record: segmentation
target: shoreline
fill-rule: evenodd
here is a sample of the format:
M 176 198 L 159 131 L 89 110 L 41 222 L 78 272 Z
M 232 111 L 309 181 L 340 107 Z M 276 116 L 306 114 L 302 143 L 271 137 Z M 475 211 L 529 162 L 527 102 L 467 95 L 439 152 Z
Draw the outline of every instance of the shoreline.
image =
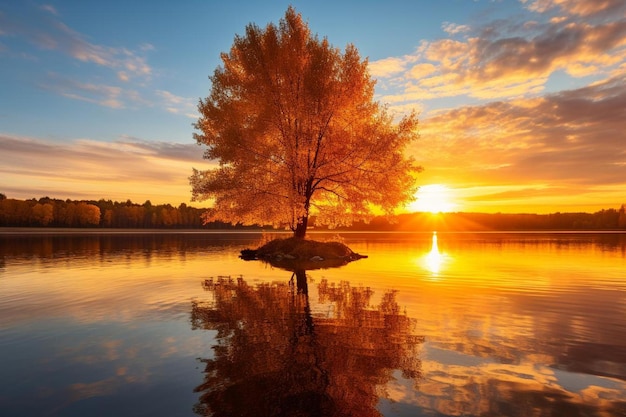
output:
M 292 232 L 288 231 L 272 230 L 197 229 L 155 229 L 133 228 L 61 228 L 55 227 L 51 228 L 43 227 L 0 227 L 0 235 L 115 235 L 138 234 L 182 234 L 233 235 L 237 234 L 248 235 L 282 235 L 291 236 Z M 596 230 L 583 229 L 579 230 L 564 229 L 546 230 L 539 230 L 417 230 L 413 231 L 409 230 L 312 230 L 307 233 L 307 238 L 312 235 L 345 235 L 368 234 L 392 234 L 396 235 L 419 234 L 430 235 L 434 232 L 441 234 L 567 234 L 626 234 L 625 229 L 608 230 L 604 229 Z

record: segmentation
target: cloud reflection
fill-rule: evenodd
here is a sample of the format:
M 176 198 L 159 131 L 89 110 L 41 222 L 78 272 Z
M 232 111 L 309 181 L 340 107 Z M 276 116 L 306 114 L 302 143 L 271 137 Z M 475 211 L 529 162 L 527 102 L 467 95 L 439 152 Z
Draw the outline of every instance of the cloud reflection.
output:
M 443 415 L 496 415 L 522 417 L 533 415 L 585 416 L 590 415 L 622 416 L 626 408 L 623 396 L 626 385 L 618 379 L 572 373 L 531 361 L 523 360 L 513 363 L 500 363 L 490 358 L 483 358 L 438 348 L 427 342 L 424 346 L 423 375 L 419 390 L 415 390 L 409 382 L 397 379 L 390 382 L 389 392 L 393 394 L 392 400 L 403 403 L 406 408 L 414 409 L 416 415 L 422 415 L 425 410 Z M 543 411 L 536 415 L 538 409 Z

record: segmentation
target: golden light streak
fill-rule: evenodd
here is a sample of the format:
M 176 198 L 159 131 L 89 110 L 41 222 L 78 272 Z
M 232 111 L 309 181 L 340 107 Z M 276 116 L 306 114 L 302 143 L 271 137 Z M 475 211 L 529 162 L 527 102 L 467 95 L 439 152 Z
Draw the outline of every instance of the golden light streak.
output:
M 433 232 L 432 241 L 432 246 L 431 250 L 425 257 L 425 264 L 428 270 L 434 275 L 438 275 L 443 261 L 443 255 L 439 251 L 438 247 L 438 243 L 437 232 Z

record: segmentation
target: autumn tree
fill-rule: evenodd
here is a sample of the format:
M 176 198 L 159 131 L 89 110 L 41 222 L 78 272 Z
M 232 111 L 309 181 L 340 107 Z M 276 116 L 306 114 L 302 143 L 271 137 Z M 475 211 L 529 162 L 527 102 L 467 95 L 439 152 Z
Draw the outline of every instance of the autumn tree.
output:
M 42 204 L 37 202 L 31 209 L 31 216 L 34 222 L 43 226 L 46 226 L 54 220 L 53 211 L 54 213 L 54 206 L 50 203 L 46 203 Z
M 416 190 L 415 175 L 421 169 L 403 153 L 408 144 L 416 138 L 417 117 L 413 112 L 396 122 L 385 106 L 373 100 L 375 82 L 369 76 L 367 59 L 362 60 L 356 48 L 349 44 L 343 52 L 311 33 L 301 16 L 290 6 L 278 26 L 270 23 L 263 29 L 251 23 L 246 27 L 245 36 L 236 35 L 230 52 L 221 54 L 222 63 L 209 78 L 212 83 L 210 95 L 199 103 L 200 118 L 194 126 L 199 131 L 193 136 L 199 144 L 206 145 L 205 158 L 217 161 L 220 166 L 204 171 L 194 170 L 190 179 L 194 201 L 211 200 L 214 206 L 205 213 L 204 222 L 222 221 L 246 224 L 272 224 L 278 227 L 290 227 L 296 237 L 305 237 L 309 214 L 315 214 L 317 223 L 334 226 L 349 224 L 357 220 L 369 220 L 376 213 L 391 215 L 397 206 L 412 200 Z

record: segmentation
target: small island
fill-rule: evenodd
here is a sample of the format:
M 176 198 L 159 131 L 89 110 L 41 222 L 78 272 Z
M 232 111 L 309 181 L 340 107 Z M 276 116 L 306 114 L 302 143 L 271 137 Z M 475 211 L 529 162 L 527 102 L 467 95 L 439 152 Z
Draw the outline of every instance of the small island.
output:
M 302 269 L 306 270 L 337 267 L 362 258 L 367 258 L 367 256 L 353 252 L 349 247 L 342 243 L 334 241 L 322 242 L 313 240 L 291 237 L 282 239 L 274 239 L 256 249 L 245 249 L 241 251 L 241 258 L 245 260 L 261 260 L 277 267 L 290 270 L 298 270 Z

